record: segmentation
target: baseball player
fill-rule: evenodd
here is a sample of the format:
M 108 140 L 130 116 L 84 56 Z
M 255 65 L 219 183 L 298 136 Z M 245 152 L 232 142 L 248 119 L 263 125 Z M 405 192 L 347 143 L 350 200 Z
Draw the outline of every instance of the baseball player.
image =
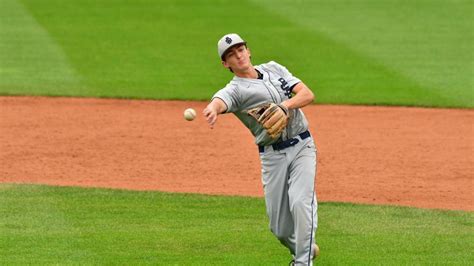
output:
M 314 96 L 311 90 L 300 80 L 292 75 L 285 67 L 273 61 L 255 66 L 251 64 L 251 53 L 246 42 L 238 35 L 234 33 L 223 36 L 218 42 L 217 48 L 224 67 L 229 69 L 234 75 L 233 79 L 213 96 L 211 101 L 202 112 L 212 129 L 220 114 L 232 113 L 251 131 L 258 147 L 262 173 L 262 181 L 264 190 L 267 214 L 269 218 L 271 231 L 290 252 L 294 256 L 289 265 L 313 265 L 313 259 L 319 254 L 319 249 L 316 243 L 315 234 L 317 226 L 317 204 L 315 190 L 316 160 L 316 148 L 308 127 L 308 122 L 300 108 L 313 102 Z

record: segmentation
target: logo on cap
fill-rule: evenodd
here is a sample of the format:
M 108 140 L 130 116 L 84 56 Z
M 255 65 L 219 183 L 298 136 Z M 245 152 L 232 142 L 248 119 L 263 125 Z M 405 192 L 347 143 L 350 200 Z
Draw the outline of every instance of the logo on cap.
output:
M 226 37 L 225 41 L 227 42 L 225 43 L 231 44 L 232 43 L 232 39 L 230 37 Z

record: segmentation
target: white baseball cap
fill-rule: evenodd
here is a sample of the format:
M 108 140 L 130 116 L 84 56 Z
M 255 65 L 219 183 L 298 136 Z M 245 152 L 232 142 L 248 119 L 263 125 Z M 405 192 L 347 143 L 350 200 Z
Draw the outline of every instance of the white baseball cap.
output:
M 228 49 L 235 45 L 240 44 L 246 44 L 246 43 L 238 34 L 232 33 L 230 33 L 225 35 L 219 40 L 217 45 L 219 57 L 223 59 L 222 57 Z

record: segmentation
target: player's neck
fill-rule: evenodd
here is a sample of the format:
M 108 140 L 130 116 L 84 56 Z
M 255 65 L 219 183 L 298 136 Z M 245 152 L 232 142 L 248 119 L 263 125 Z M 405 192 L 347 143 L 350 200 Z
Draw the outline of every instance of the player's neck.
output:
M 236 71 L 234 72 L 235 76 L 242 78 L 256 79 L 258 78 L 258 74 L 256 70 L 253 66 L 250 66 L 249 68 L 243 71 Z

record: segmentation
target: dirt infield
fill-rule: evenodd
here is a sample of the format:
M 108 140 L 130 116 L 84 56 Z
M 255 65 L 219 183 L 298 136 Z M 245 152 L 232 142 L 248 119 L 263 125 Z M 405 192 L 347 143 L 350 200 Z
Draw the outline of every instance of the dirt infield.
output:
M 104 187 L 179 192 L 262 196 L 258 152 L 250 134 L 233 115 L 221 115 L 215 129 L 209 129 L 200 113 L 206 104 L 201 102 L 150 101 L 29 97 L 0 97 L 0 182 Z M 443 209 L 474 210 L 473 191 L 474 140 L 472 129 L 474 122 L 474 110 L 380 107 L 361 107 L 313 105 L 304 108 L 318 147 L 317 191 L 319 200 L 400 205 Z M 183 110 L 189 107 L 195 108 L 200 115 L 193 123 L 183 120 Z

